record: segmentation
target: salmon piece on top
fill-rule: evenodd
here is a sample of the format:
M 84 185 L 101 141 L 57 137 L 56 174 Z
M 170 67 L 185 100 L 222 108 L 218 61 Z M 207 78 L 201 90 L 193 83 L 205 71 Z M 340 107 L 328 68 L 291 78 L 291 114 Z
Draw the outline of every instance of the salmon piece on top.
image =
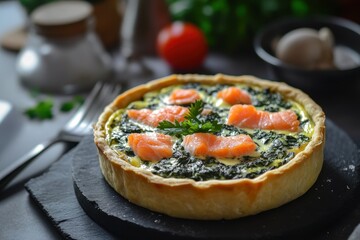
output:
M 176 106 L 167 106 L 165 107 L 157 110 L 143 109 L 138 110 L 130 109 L 127 112 L 128 116 L 132 119 L 153 127 L 157 127 L 160 122 L 166 120 L 171 122 L 175 122 L 176 119 L 179 123 L 185 120 L 185 116 L 188 112 L 188 109 L 186 107 Z
M 254 106 L 250 105 L 233 105 L 230 109 L 227 121 L 227 124 L 236 126 L 241 127 L 253 129 L 278 130 L 285 130 L 295 132 L 299 130 L 300 123 L 297 116 L 295 112 L 291 110 L 287 110 L 273 113 L 265 111 L 257 110 Z
M 251 104 L 251 98 L 249 94 L 247 92 L 236 87 L 230 87 L 222 90 L 217 93 L 217 97 L 222 99 L 226 102 L 232 105 L 237 104 Z
M 185 136 L 183 140 L 183 145 L 186 151 L 195 156 L 202 157 L 207 156 L 219 158 L 231 158 L 243 156 L 252 154 L 256 150 L 256 145 L 252 139 L 248 135 L 242 134 L 239 135 L 226 137 L 213 135 L 208 133 L 196 133 L 194 134 Z
M 201 97 L 199 93 L 194 89 L 176 89 L 174 90 L 173 90 L 169 97 L 169 103 L 172 104 L 180 105 L 189 104 L 194 102 L 197 100 L 201 99 Z
M 133 133 L 128 136 L 128 142 L 131 148 L 137 156 L 141 158 L 142 160 L 156 162 L 162 159 L 171 157 L 173 153 L 172 150 L 172 140 L 171 136 L 163 134 L 157 133 Z

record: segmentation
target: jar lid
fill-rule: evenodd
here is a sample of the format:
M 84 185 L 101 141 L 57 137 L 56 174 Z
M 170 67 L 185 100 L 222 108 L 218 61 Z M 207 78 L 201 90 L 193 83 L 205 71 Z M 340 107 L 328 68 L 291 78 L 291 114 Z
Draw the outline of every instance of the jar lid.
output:
M 83 33 L 87 30 L 87 20 L 91 15 L 93 10 L 91 4 L 84 1 L 56 1 L 43 5 L 39 7 L 34 10 L 30 17 L 32 22 L 35 27 L 36 32 L 42 35 L 50 37 L 68 37 L 76 35 Z

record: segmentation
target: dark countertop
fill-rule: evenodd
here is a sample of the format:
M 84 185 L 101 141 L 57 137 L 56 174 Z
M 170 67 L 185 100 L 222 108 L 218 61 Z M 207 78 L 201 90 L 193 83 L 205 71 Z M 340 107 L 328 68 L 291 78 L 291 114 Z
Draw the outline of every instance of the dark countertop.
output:
M 28 151 L 37 144 L 55 135 L 71 116 L 71 113 L 58 113 L 52 121 L 32 121 L 26 118 L 22 113 L 25 108 L 34 105 L 36 100 L 30 95 L 30 91 L 21 85 L 16 75 L 15 66 L 17 54 L 0 48 L 0 99 L 12 103 L 13 109 L 10 123 L 6 126 L 6 130 L 1 129 L 0 138 L 0 169 L 4 168 Z M 60 238 L 56 230 L 29 197 L 23 186 L 28 179 L 41 173 L 53 162 L 60 157 L 64 149 L 64 145 L 58 145 L 51 149 L 40 157 L 15 179 L 6 191 L 0 194 L 0 239 L 55 239 Z M 357 94 L 350 95 L 345 92 L 340 92 L 336 95 L 327 96 L 326 87 L 322 91 L 311 95 L 323 108 L 328 118 L 332 120 L 335 124 L 347 132 L 355 140 L 360 140 L 360 124 L 358 124 L 360 117 L 360 110 L 358 106 L 360 91 L 360 80 L 357 86 L 350 86 Z M 234 57 L 228 57 L 221 54 L 211 53 L 205 62 L 205 67 L 201 72 L 213 74 L 219 72 L 234 75 L 252 74 L 262 78 L 274 79 L 267 71 L 266 66 L 250 51 Z M 0 2 L 0 38 L 5 33 L 24 23 L 26 19 L 24 12 L 17 1 Z M 164 76 L 170 73 L 169 69 L 158 59 L 153 57 L 145 60 L 156 70 L 156 76 Z M 52 96 L 56 105 L 72 96 Z M 141 81 L 130 81 L 129 87 L 142 83 Z

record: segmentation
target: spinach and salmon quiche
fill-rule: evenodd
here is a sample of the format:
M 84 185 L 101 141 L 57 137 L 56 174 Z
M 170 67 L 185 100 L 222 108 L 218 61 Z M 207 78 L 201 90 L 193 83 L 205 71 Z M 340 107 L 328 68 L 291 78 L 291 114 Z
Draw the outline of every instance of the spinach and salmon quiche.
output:
M 151 210 L 179 218 L 212 220 L 221 219 L 232 219 L 254 214 L 280 206 L 301 196 L 314 184 L 322 168 L 325 137 L 325 116 L 321 108 L 307 95 L 301 91 L 282 83 L 259 79 L 252 76 L 231 76 L 220 74 L 212 75 L 172 75 L 131 89 L 120 95 L 104 110 L 94 128 L 94 140 L 98 149 L 100 165 L 104 178 L 119 194 L 133 203 Z

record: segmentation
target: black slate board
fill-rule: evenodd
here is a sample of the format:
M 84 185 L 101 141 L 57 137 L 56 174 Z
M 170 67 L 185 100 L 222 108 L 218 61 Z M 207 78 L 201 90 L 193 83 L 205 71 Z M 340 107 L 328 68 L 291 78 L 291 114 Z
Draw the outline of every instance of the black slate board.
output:
M 118 195 L 106 182 L 102 176 L 98 165 L 97 154 L 92 138 L 85 139 L 78 147 L 74 156 L 73 167 L 73 177 L 76 196 L 81 206 L 94 221 L 119 237 L 132 237 L 150 239 L 208 239 L 262 239 L 271 238 L 282 239 L 307 238 L 317 236 L 321 238 L 325 236 L 329 239 L 337 239 L 326 236 L 333 230 L 326 228 L 330 223 L 344 214 L 359 201 L 358 189 L 360 181 L 359 170 L 360 162 L 357 147 L 347 135 L 330 121 L 327 121 L 327 135 L 324 166 L 316 183 L 305 195 L 279 208 L 267 211 L 257 215 L 234 220 L 212 221 L 199 221 L 179 219 L 153 212 L 135 205 Z
M 45 214 L 63 237 L 67 239 L 101 240 L 106 239 L 117 239 L 94 222 L 87 215 L 82 209 L 78 203 L 74 193 L 71 171 L 71 164 L 74 154 L 77 150 L 77 147 L 65 155 L 51 166 L 47 172 L 36 178 L 32 179 L 25 185 L 32 198 L 44 212 Z

